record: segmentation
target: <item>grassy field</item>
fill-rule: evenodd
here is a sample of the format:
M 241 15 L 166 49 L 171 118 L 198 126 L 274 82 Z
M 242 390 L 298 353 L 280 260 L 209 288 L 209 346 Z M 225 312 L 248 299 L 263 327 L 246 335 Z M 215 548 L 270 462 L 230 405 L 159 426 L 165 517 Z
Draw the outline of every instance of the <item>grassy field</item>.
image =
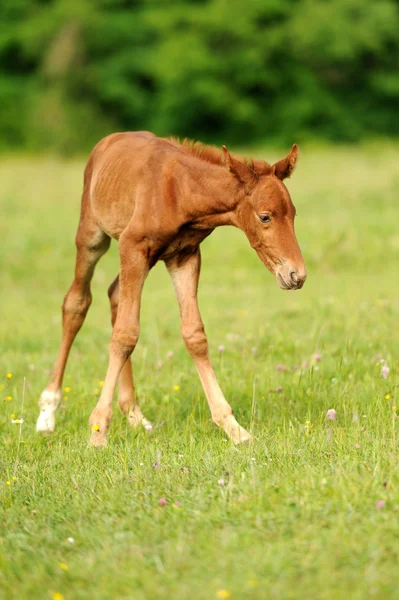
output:
M 100 261 L 93 283 L 94 302 L 72 352 L 64 384 L 67 390 L 58 414 L 57 429 L 50 438 L 36 435 L 37 398 L 46 384 L 59 345 L 62 298 L 71 281 L 74 262 L 74 238 L 79 211 L 83 161 L 4 159 L 0 160 L 0 270 L 1 274 L 0 369 L 0 597 L 6 599 L 147 599 L 280 598 L 399 598 L 399 491 L 397 395 L 399 320 L 398 274 L 399 262 L 398 197 L 399 179 L 398 145 L 326 149 L 304 148 L 297 171 L 288 185 L 297 208 L 297 233 L 308 269 L 308 280 L 301 292 L 281 292 L 240 231 L 220 229 L 204 242 L 200 304 L 219 381 L 241 424 L 257 436 L 254 445 L 234 448 L 212 423 L 197 375 L 180 338 L 178 309 L 164 265 L 157 265 L 146 284 L 143 302 L 141 338 L 134 356 L 136 383 L 144 414 L 158 425 L 153 434 L 129 430 L 126 420 L 115 410 L 109 446 L 103 452 L 88 448 L 88 418 L 96 402 L 107 364 L 110 319 L 106 289 L 119 269 L 116 246 Z M 335 409 L 335 420 L 327 419 L 327 410 Z M 380 372 L 386 365 L 391 370 L 385 379 Z M 263 151 L 266 158 L 277 158 L 276 153 Z M 23 416 L 24 424 L 11 423 Z

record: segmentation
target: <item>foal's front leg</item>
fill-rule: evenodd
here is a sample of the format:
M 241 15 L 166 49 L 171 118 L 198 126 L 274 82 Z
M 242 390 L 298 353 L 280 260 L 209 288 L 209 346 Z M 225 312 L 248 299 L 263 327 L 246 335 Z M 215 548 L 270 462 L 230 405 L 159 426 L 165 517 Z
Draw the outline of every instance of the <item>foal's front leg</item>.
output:
M 109 353 L 109 365 L 100 398 L 89 420 L 91 431 L 90 444 L 94 446 L 105 446 L 107 442 L 107 433 L 112 416 L 112 402 L 117 380 L 126 361 L 133 351 L 137 343 L 139 335 L 140 306 L 142 290 L 149 268 L 146 251 L 129 240 L 121 237 L 119 244 L 121 261 L 120 280 L 120 295 L 117 315 L 111 338 Z
M 181 332 L 187 348 L 194 360 L 209 404 L 213 421 L 224 430 L 235 444 L 250 441 L 253 437 L 239 425 L 235 418 L 232 410 L 225 398 L 216 378 L 208 353 L 208 345 L 198 305 L 197 296 L 201 260 L 199 248 L 194 254 L 183 258 L 179 257 L 167 262 L 167 267 L 170 272 L 179 304 L 181 319 Z

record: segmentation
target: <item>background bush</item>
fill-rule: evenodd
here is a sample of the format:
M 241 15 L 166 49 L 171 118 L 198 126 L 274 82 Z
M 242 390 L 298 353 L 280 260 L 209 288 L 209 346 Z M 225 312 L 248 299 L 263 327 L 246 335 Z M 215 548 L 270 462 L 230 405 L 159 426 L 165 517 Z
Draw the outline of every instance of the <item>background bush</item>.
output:
M 187 0 L 162 1 L 157 0 L 1 0 L 0 12 L 0 147 L 52 148 L 66 152 L 87 149 L 101 136 L 113 130 L 150 129 L 161 135 L 174 134 L 197 137 L 216 142 L 248 143 L 257 139 L 286 143 L 312 136 L 334 141 L 355 141 L 364 137 L 398 135 L 399 68 L 399 10 L 396 0 Z

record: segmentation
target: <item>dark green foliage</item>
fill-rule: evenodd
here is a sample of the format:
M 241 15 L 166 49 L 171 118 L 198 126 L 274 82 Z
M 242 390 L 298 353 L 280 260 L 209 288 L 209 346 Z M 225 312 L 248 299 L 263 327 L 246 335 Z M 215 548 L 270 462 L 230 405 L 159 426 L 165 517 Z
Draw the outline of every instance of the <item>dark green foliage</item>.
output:
M 1 0 L 0 10 L 0 142 L 3 147 L 57 148 L 68 152 L 89 147 L 100 137 L 113 130 L 150 129 L 161 135 L 174 134 L 198 137 L 211 141 L 251 142 L 257 139 L 290 142 L 308 137 L 351 141 L 367 136 L 399 134 L 399 12 L 396 0 L 157 0 Z

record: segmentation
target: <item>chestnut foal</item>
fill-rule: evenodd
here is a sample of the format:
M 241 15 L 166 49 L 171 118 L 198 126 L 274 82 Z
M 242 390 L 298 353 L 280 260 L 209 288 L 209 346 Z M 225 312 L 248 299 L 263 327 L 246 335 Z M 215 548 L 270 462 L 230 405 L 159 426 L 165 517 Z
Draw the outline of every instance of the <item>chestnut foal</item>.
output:
M 61 345 L 53 374 L 39 401 L 40 413 L 37 423 L 37 432 L 53 432 L 55 425 L 55 412 L 61 399 L 61 387 L 68 355 L 75 337 L 82 325 L 91 302 L 90 284 L 96 264 L 109 247 L 111 238 L 119 240 L 120 274 L 109 288 L 113 329 L 109 352 L 109 365 L 101 395 L 89 421 L 91 430 L 90 443 L 94 446 L 105 446 L 112 413 L 113 394 L 119 378 L 119 407 L 134 428 L 140 424 L 151 430 L 152 425 L 142 414 L 135 395 L 130 356 L 138 342 L 141 293 L 147 274 L 158 260 L 163 260 L 172 278 L 180 310 L 182 335 L 187 348 L 194 360 L 208 401 L 213 421 L 224 430 L 234 443 L 249 441 L 252 436 L 239 425 L 219 386 L 209 358 L 207 340 L 197 302 L 197 292 L 201 261 L 199 245 L 219 225 L 233 225 L 243 230 L 262 261 L 275 276 L 280 287 L 287 290 L 301 288 L 306 278 L 305 266 L 294 232 L 295 209 L 283 180 L 291 175 L 299 153 L 295 144 L 289 155 L 272 166 L 263 161 L 246 162 L 231 155 L 224 146 L 222 152 L 212 147 L 190 142 L 159 138 L 148 132 L 112 134 L 99 142 L 90 155 L 85 171 L 80 221 L 76 237 L 77 253 L 75 277 L 63 303 L 63 332 Z

